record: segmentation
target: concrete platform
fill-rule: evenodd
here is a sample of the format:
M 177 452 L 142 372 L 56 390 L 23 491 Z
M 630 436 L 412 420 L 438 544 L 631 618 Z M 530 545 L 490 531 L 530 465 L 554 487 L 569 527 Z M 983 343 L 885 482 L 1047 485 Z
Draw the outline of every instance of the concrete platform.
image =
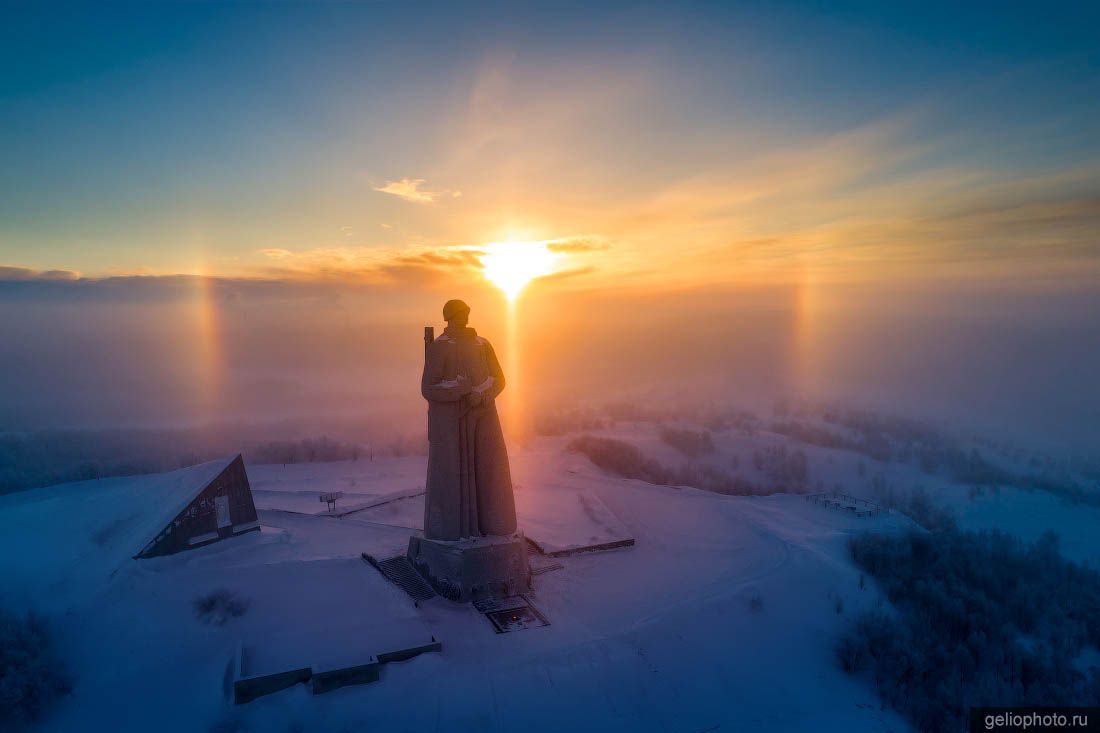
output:
M 528 563 L 526 541 L 521 533 L 509 536 L 476 538 L 454 541 L 431 540 L 415 536 L 410 538 L 407 556 L 415 568 L 432 586 L 438 594 L 450 600 L 463 603 L 491 598 L 519 595 L 531 588 L 531 571 Z

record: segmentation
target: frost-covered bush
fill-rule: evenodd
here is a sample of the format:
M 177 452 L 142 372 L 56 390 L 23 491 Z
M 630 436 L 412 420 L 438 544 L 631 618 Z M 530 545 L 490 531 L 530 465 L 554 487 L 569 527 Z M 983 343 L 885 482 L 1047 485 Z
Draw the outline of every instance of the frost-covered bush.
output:
M 949 511 L 937 505 L 929 499 L 926 493 L 920 489 L 916 489 L 909 494 L 907 501 L 899 502 L 898 508 L 918 524 L 926 529 L 933 531 L 944 531 L 954 529 L 956 525 L 954 517 Z
M 792 420 L 772 421 L 768 427 L 771 431 L 804 443 L 834 449 L 855 451 L 879 460 L 889 460 L 890 456 L 888 451 L 873 451 L 864 448 L 861 442 L 854 438 L 831 429 L 808 422 Z
M 739 475 L 732 475 L 708 465 L 686 465 L 675 468 L 668 467 L 656 460 L 644 456 L 635 445 L 621 440 L 587 435 L 571 440 L 566 449 L 584 454 L 598 467 L 607 472 L 621 477 L 640 480 L 659 485 L 672 486 L 687 486 L 724 494 L 747 495 L 763 495 L 790 490 L 791 486 L 759 485 Z
M 632 444 L 619 440 L 589 435 L 582 435 L 569 442 L 567 450 L 583 453 L 598 467 L 607 472 L 626 478 L 637 479 L 660 485 L 669 485 L 673 482 L 671 472 L 658 461 L 643 456 L 638 448 Z
M 220 589 L 195 599 L 193 605 L 196 617 L 200 622 L 211 625 L 222 626 L 231 619 L 241 617 L 247 612 L 248 602 L 229 590 Z
M 679 429 L 667 426 L 660 427 L 659 435 L 662 441 L 687 456 L 693 458 L 699 458 L 714 452 L 715 447 L 710 431 L 695 431 L 687 429 Z
M 702 419 L 702 424 L 712 432 L 722 432 L 734 430 L 743 437 L 752 437 L 758 433 L 762 424 L 761 418 L 749 411 L 739 410 L 708 412 Z
M 1100 646 L 1100 573 L 1062 559 L 1055 536 L 1049 533 L 1033 546 L 1000 532 L 962 532 L 952 529 L 934 533 L 916 532 L 901 536 L 868 534 L 852 539 L 849 549 L 857 565 L 877 580 L 897 614 L 874 613 L 862 615 L 835 648 L 839 665 L 850 673 L 868 672 L 880 696 L 922 731 L 962 730 L 970 706 L 1016 705 L 1093 706 L 1100 695 L 1100 674 L 1094 669 L 1086 674 L 1075 663 L 1085 648 Z
M 587 430 L 600 430 L 607 426 L 608 420 L 592 409 L 578 409 L 559 410 L 537 415 L 534 419 L 534 429 L 537 435 L 556 436 Z
M 0 730 L 14 730 L 38 720 L 47 712 L 58 697 L 70 690 L 70 678 L 62 660 L 56 653 L 49 627 L 43 619 L 33 614 L 21 616 L 0 609 Z
M 887 483 L 883 474 L 877 472 L 872 478 L 870 484 L 870 495 L 885 508 L 895 510 L 906 515 L 922 527 L 931 531 L 944 531 L 954 529 L 956 525 L 954 515 L 948 510 L 932 501 L 923 487 L 917 486 L 908 491 L 896 491 Z
M 784 443 L 753 452 L 753 467 L 767 477 L 767 486 L 774 492 L 788 491 L 793 492 L 805 491 L 809 483 L 808 459 L 804 452 L 798 449 L 790 451 Z

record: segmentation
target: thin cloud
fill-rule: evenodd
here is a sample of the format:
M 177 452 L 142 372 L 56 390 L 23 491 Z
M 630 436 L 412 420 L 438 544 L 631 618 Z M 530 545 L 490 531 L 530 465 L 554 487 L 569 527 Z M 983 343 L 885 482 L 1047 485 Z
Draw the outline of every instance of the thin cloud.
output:
M 345 247 L 320 248 L 293 252 L 274 258 L 270 266 L 261 269 L 258 273 L 262 278 L 277 280 L 341 282 L 362 285 L 408 285 L 415 286 L 435 283 L 454 277 L 474 276 L 481 266 L 479 258 L 484 253 L 474 246 L 435 246 L 412 248 Z
M 292 256 L 293 254 L 290 250 L 279 248 L 267 248 L 259 250 L 259 254 L 260 254 L 273 259 L 284 259 Z
M 420 187 L 426 183 L 425 179 L 414 179 L 404 178 L 397 181 L 388 181 L 382 186 L 372 188 L 376 191 L 396 196 L 410 202 L 430 204 L 435 202 L 439 198 L 448 194 L 455 198 L 461 196 L 461 192 L 444 190 L 436 191 L 425 190 Z
M 611 247 L 607 242 L 600 238 L 594 237 L 576 237 L 578 238 L 563 239 L 550 242 L 546 244 L 547 249 L 558 254 L 579 254 L 583 253 L 607 250 Z
M 74 271 L 66 270 L 55 270 L 39 271 L 28 268 L 9 266 L 0 266 L 0 280 L 5 281 L 72 281 L 80 278 L 80 274 Z
M 532 282 L 542 284 L 559 282 L 565 280 L 569 280 L 596 272 L 596 269 L 590 266 L 581 267 L 563 270 L 536 278 Z

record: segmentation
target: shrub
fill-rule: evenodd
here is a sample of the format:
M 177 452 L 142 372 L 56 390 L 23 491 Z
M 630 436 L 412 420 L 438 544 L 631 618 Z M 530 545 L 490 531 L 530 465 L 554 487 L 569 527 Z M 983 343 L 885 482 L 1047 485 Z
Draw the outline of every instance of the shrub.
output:
M 598 467 L 605 471 L 626 478 L 637 479 L 660 485 L 671 485 L 671 472 L 657 461 L 643 456 L 637 447 L 632 444 L 619 440 L 588 435 L 583 435 L 571 441 L 567 446 L 567 450 L 583 453 Z
M 0 729 L 13 729 L 32 723 L 44 715 L 59 696 L 70 690 L 70 677 L 62 661 L 55 651 L 49 627 L 41 617 L 32 614 L 22 617 L 0 610 Z
M 193 606 L 196 617 L 200 622 L 210 625 L 222 626 L 232 618 L 239 618 L 247 612 L 248 602 L 230 591 L 221 589 L 195 599 Z
M 954 517 L 949 511 L 937 505 L 931 501 L 923 490 L 918 488 L 911 492 L 907 502 L 899 504 L 898 508 L 918 524 L 926 529 L 933 531 L 944 531 L 954 529 L 956 525 Z
M 660 428 L 660 436 L 661 440 L 691 458 L 699 458 L 714 452 L 715 446 L 710 432 L 699 432 L 686 429 L 679 429 L 665 426 Z

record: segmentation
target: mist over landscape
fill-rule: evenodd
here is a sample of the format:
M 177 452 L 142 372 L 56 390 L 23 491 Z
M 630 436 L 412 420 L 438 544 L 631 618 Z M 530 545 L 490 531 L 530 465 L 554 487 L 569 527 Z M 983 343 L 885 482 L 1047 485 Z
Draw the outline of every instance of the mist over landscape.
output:
M 1051 730 L 1059 715 L 1100 719 L 1100 115 L 1100 14 L 1095 3 L 634 2 L 283 2 L 120 3 L 0 5 L 0 459 L 0 730 L 147 733 L 758 731 L 914 732 Z
M 804 286 L 710 288 L 703 292 L 605 293 L 592 289 L 557 298 L 536 287 L 521 308 L 518 337 L 528 422 L 537 412 L 640 398 L 685 407 L 713 401 L 761 409 L 782 397 L 839 403 L 922 418 L 1049 447 L 1088 451 L 1100 437 L 1094 417 L 1100 404 L 1092 379 L 1099 367 L 1100 297 L 1090 289 L 1060 293 L 961 286 L 840 286 L 808 293 Z M 76 281 L 11 280 L 0 283 L 0 336 L 10 345 L 1 362 L 0 424 L 9 432 L 52 429 L 175 428 L 247 422 L 256 424 L 297 423 L 337 435 L 348 422 L 383 422 L 413 431 L 423 419 L 418 386 L 424 324 L 442 328 L 437 310 L 445 293 L 475 289 L 466 283 L 425 292 L 402 292 L 394 287 L 363 287 L 277 281 L 134 277 Z M 507 339 L 504 306 L 482 290 L 475 325 L 499 342 Z

